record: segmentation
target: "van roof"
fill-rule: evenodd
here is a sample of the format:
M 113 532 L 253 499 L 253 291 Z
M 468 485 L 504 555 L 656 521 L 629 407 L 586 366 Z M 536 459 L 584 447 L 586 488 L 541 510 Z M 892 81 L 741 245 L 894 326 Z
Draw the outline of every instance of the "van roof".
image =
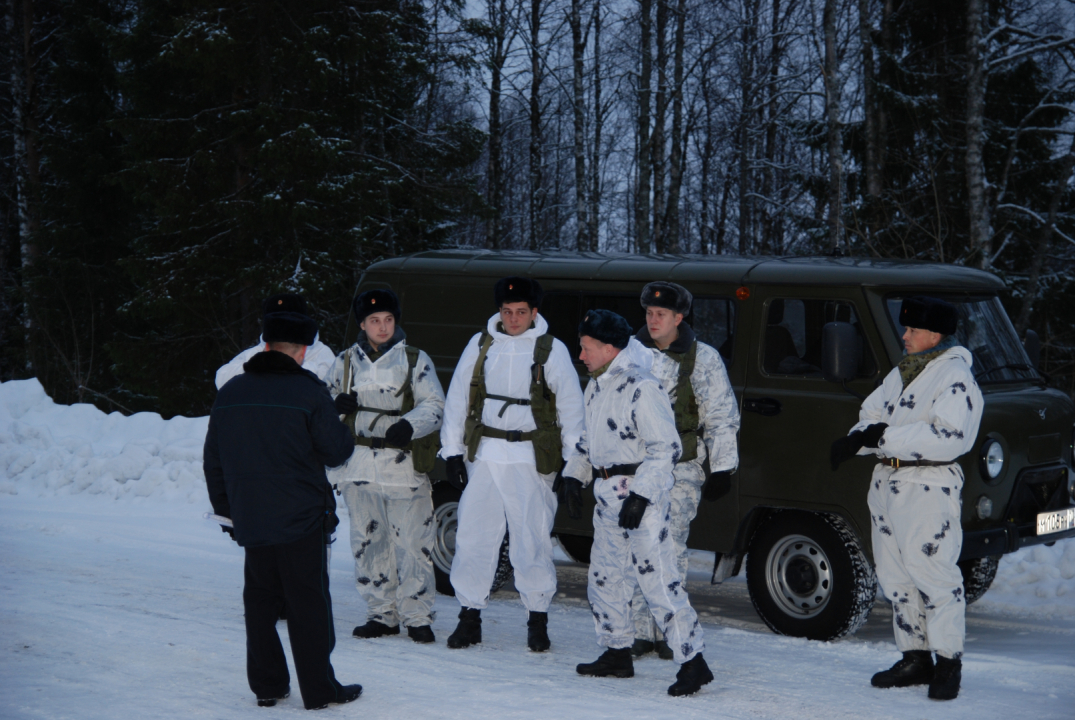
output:
M 463 249 L 426 251 L 380 261 L 371 265 L 366 272 L 401 271 L 442 275 L 446 273 L 484 277 L 520 276 L 588 280 L 633 280 L 644 282 L 659 280 L 698 282 L 724 282 L 740 284 L 778 284 L 926 288 L 933 290 L 995 292 L 1004 288 L 1002 281 L 991 273 L 963 266 L 915 261 L 849 257 L 778 257 L 686 254 L 642 254 L 547 251 L 478 250 Z

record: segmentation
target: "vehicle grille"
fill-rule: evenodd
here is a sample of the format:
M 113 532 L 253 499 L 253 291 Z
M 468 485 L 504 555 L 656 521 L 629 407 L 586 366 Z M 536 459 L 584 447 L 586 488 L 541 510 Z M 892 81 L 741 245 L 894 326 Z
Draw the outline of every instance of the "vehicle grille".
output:
M 1069 507 L 1069 500 L 1067 490 L 1067 469 L 1061 466 L 1023 471 L 1017 479 L 1005 518 L 1016 523 L 1035 521 L 1037 513 Z

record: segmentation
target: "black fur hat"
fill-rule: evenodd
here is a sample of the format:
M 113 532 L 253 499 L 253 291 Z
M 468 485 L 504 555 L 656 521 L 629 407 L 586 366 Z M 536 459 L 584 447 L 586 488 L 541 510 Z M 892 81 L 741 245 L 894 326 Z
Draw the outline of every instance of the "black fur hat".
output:
M 958 320 L 958 314 L 955 306 L 941 299 L 923 296 L 907 297 L 902 302 L 899 318 L 900 325 L 907 327 L 929 330 L 944 335 L 951 335 L 956 332 Z
M 640 301 L 643 308 L 656 307 L 669 309 L 676 313 L 688 315 L 693 301 L 693 296 L 687 289 L 675 283 L 660 281 L 656 281 L 646 285 L 643 289 Z
M 369 315 L 379 312 L 391 312 L 397 324 L 401 321 L 401 310 L 398 298 L 392 290 L 386 289 L 374 289 L 362 293 L 356 297 L 353 303 L 353 311 L 357 322 L 361 324 Z
M 529 278 L 513 276 L 503 278 L 497 282 L 494 288 L 494 298 L 497 309 L 507 303 L 526 302 L 533 309 L 539 308 L 543 297 L 543 291 L 539 282 Z
M 303 315 L 309 315 L 305 299 L 302 295 L 282 293 L 284 294 L 275 294 L 265 299 L 262 304 L 262 317 L 271 313 L 285 312 L 296 313 Z
M 588 310 L 579 326 L 579 337 L 588 336 L 622 350 L 626 348 L 633 334 L 633 330 L 625 318 L 611 311 L 602 309 Z
M 281 342 L 305 345 L 313 345 L 318 332 L 318 325 L 311 317 L 295 312 L 275 312 L 264 315 L 262 339 L 267 343 Z

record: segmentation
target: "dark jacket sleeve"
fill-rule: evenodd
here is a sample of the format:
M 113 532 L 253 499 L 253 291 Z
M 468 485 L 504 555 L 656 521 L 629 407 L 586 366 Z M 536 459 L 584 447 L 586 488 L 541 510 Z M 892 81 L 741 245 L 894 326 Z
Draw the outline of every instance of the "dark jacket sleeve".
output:
M 322 464 L 328 467 L 338 467 L 349 459 L 354 449 L 354 441 L 350 431 L 339 418 L 327 389 L 323 385 L 314 403 L 309 426 L 315 453 Z
M 220 460 L 216 426 L 211 414 L 203 452 L 203 471 L 205 476 L 209 498 L 215 513 L 225 517 L 231 517 L 230 503 L 227 496 L 223 470 Z

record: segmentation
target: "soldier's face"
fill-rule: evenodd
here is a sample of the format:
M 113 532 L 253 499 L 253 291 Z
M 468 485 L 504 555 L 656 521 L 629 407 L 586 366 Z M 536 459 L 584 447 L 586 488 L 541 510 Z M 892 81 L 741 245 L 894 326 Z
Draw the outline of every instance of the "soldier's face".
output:
M 659 345 L 668 345 L 678 336 L 678 326 L 682 321 L 684 316 L 669 309 L 658 307 L 647 307 L 646 312 L 646 323 L 651 339 Z
M 619 351 L 614 345 L 604 343 L 589 336 L 580 336 L 580 359 L 584 364 L 590 373 L 603 366 L 616 357 Z
M 943 335 L 925 329 L 906 327 L 902 339 L 907 353 L 912 354 L 919 353 L 931 349 L 941 342 Z
M 369 315 L 360 325 L 361 329 L 365 331 L 368 339 L 373 345 L 378 347 L 388 341 L 394 334 L 396 326 L 394 314 L 388 312 L 380 312 Z
M 506 333 L 510 336 L 517 336 L 526 331 L 534 321 L 538 313 L 536 308 L 532 309 L 527 302 L 516 302 L 503 304 L 500 309 L 500 318 Z

